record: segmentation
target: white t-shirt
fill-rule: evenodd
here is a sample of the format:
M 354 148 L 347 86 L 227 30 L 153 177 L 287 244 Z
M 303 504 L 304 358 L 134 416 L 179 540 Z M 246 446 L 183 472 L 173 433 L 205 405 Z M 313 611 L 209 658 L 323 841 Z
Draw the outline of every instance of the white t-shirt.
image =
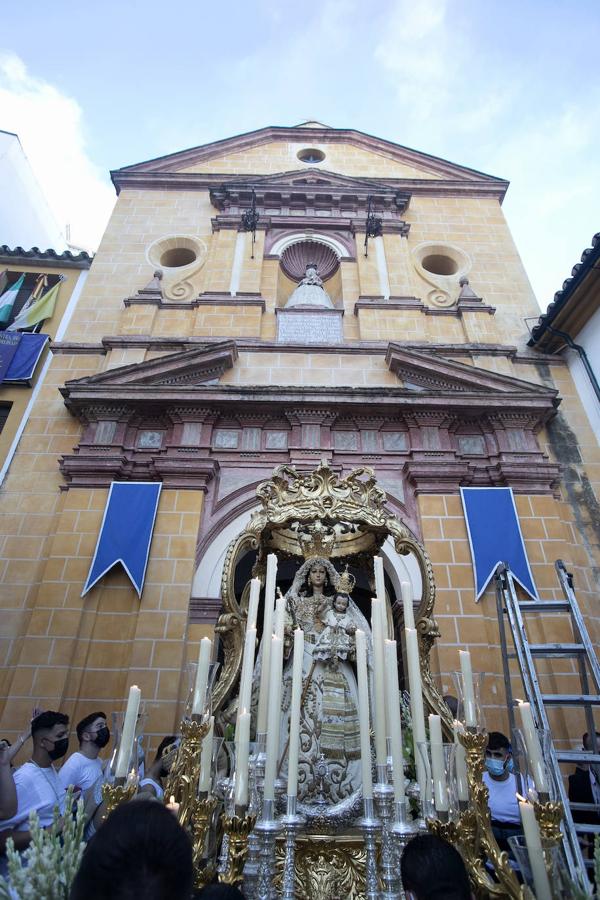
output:
M 511 823 L 521 825 L 521 820 L 516 793 L 523 793 L 518 787 L 515 775 L 511 772 L 506 780 L 494 780 L 487 771 L 483 772 L 483 781 L 489 791 L 489 806 L 492 819 L 500 822 Z
M 66 790 L 70 784 L 85 791 L 94 785 L 98 779 L 103 776 L 103 763 L 100 758 L 90 759 L 78 750 L 69 757 L 61 768 L 58 774 L 59 780 L 62 786 Z
M 19 767 L 14 774 L 17 797 L 17 814 L 10 819 L 0 822 L 0 830 L 15 829 L 19 831 L 29 830 L 29 813 L 33 810 L 37 811 L 41 827 L 47 827 L 52 824 L 54 807 L 58 804 L 61 816 L 64 812 L 65 791 L 60 782 L 57 773 L 53 766 L 42 768 L 35 763 L 30 761 Z

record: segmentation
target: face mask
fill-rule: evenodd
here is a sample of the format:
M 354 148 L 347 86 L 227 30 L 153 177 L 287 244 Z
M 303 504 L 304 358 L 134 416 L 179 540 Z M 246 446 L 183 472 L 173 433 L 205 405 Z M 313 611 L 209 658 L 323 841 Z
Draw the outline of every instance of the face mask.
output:
M 49 756 L 52 761 L 55 761 L 63 757 L 66 753 L 68 748 L 69 742 L 69 737 L 63 738 L 54 742 L 53 750 L 47 751 Z
M 96 732 L 93 742 L 100 748 L 104 748 L 108 743 L 110 739 L 110 732 L 107 726 L 104 726 Z
M 508 772 L 513 773 L 514 771 L 514 762 L 512 757 L 510 757 L 507 762 L 506 768 Z
M 496 776 L 501 776 L 504 772 L 504 761 L 492 758 L 486 758 L 485 764 L 487 769 L 491 775 Z

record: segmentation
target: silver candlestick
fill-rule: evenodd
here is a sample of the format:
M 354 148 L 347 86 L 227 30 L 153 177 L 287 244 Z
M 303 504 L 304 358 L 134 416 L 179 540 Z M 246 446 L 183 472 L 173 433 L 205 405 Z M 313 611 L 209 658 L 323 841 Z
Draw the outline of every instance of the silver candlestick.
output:
M 257 734 L 254 751 L 250 756 L 249 765 L 249 779 L 250 807 L 257 815 L 262 809 L 262 796 L 264 784 L 265 752 L 266 734 Z M 248 852 L 244 869 L 244 895 L 249 898 L 256 897 L 259 869 L 260 840 L 255 827 L 249 835 L 248 846 Z
M 394 853 L 399 873 L 402 854 L 406 845 L 420 830 L 419 822 L 410 820 L 407 814 L 407 805 L 406 800 L 394 803 L 393 823 L 391 826 L 390 831 L 394 844 Z M 404 894 L 402 886 L 400 888 L 400 897 L 404 899 Z
M 377 782 L 373 788 L 376 812 L 381 822 L 382 829 L 381 848 L 381 878 L 383 885 L 382 897 L 386 900 L 398 900 L 400 888 L 399 868 L 395 857 L 393 840 L 390 831 L 393 819 L 394 789 L 387 781 L 387 766 L 377 765 Z
M 259 848 L 258 884 L 257 886 L 256 900 L 273 900 L 276 895 L 274 887 L 275 857 L 275 843 L 277 835 L 281 832 L 282 827 L 280 823 L 275 817 L 275 805 L 272 799 L 263 800 L 262 818 L 256 823 L 255 830 L 258 836 Z
M 305 818 L 297 813 L 297 797 L 287 795 L 286 815 L 280 820 L 285 832 L 285 856 L 282 895 L 282 900 L 294 900 L 295 896 L 295 846 L 298 833 L 306 822 Z
M 368 900 L 379 900 L 380 895 L 376 853 L 377 854 L 376 842 L 377 836 L 381 829 L 381 823 L 375 816 L 374 811 L 373 798 L 363 799 L 364 809 L 363 818 L 358 823 L 363 832 L 366 854 L 366 886 L 365 895 Z

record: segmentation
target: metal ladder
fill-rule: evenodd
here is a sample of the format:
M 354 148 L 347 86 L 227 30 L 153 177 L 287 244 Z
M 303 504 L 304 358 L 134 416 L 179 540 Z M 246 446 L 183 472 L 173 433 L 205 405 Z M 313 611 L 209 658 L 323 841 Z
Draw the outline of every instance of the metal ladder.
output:
M 551 741 L 548 764 L 564 809 L 563 830 L 563 845 L 571 878 L 585 889 L 591 891 L 586 872 L 586 865 L 577 836 L 578 832 L 600 831 L 597 825 L 575 825 L 559 763 L 600 763 L 600 753 L 596 743 L 593 707 L 600 706 L 600 667 L 573 590 L 573 581 L 562 560 L 556 560 L 555 566 L 565 599 L 544 601 L 519 600 L 511 571 L 505 564 L 499 565 L 496 574 L 496 598 L 505 685 L 511 737 L 516 727 L 514 702 L 511 682 L 510 659 L 517 659 L 526 697 L 531 706 L 536 727 L 550 731 L 546 707 L 584 707 L 587 729 L 592 741 L 593 752 L 577 751 L 556 751 Z M 547 694 L 541 692 L 534 658 L 576 658 L 578 665 L 582 693 L 574 694 Z M 573 632 L 573 642 L 538 644 L 529 642 L 522 613 L 569 613 Z M 508 618 L 515 652 L 508 652 L 505 613 Z M 590 692 L 590 680 L 594 691 Z

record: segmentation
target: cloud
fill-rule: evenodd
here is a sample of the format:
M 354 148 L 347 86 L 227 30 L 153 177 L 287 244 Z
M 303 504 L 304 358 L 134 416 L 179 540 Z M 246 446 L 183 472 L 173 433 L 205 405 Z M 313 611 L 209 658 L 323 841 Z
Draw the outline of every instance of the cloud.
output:
M 30 74 L 22 60 L 15 53 L 0 54 L 0 128 L 17 134 L 50 207 L 62 230 L 68 223 L 71 228 L 71 243 L 94 250 L 102 235 L 115 200 L 115 194 L 108 181 L 91 161 L 87 153 L 82 110 L 76 100 L 64 94 L 51 84 Z

